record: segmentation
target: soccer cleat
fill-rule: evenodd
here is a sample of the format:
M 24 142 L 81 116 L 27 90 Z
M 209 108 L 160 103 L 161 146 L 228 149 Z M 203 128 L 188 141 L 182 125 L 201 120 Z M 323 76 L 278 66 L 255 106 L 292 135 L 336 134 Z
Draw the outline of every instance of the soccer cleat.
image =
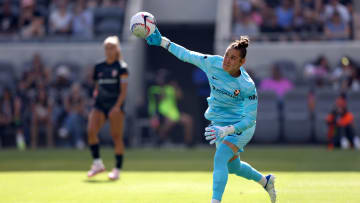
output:
M 275 181 L 275 176 L 271 174 L 270 174 L 266 176 L 266 181 L 267 179 L 266 186 L 265 184 L 264 188 L 268 193 L 270 197 L 272 203 L 275 203 L 276 202 L 276 198 Z
M 111 180 L 115 180 L 119 179 L 120 171 L 119 169 L 115 168 L 108 174 L 109 179 Z
M 93 163 L 90 170 L 88 172 L 88 176 L 89 178 L 94 176 L 100 173 L 105 171 L 105 168 L 103 164 L 101 163 Z

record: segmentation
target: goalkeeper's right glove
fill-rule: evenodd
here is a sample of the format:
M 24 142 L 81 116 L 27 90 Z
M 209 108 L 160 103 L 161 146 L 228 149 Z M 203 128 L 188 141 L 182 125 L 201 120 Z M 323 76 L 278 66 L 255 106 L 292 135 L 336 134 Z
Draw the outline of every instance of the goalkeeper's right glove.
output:
M 168 49 L 170 45 L 170 40 L 165 37 L 162 37 L 160 32 L 159 31 L 157 27 L 154 32 L 149 36 L 146 39 L 146 40 L 149 45 L 160 46 L 166 49 Z

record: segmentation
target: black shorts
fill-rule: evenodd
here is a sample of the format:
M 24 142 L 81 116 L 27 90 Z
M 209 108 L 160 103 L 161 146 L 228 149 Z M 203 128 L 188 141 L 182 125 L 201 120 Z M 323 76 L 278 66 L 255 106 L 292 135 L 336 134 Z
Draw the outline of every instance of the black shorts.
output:
M 109 101 L 98 101 L 98 99 L 95 103 L 94 108 L 101 111 L 105 114 L 105 117 L 108 118 L 108 114 L 109 114 L 111 110 L 114 106 L 116 104 L 117 100 Z M 120 108 L 121 111 L 124 112 L 124 106 L 126 105 L 122 104 Z

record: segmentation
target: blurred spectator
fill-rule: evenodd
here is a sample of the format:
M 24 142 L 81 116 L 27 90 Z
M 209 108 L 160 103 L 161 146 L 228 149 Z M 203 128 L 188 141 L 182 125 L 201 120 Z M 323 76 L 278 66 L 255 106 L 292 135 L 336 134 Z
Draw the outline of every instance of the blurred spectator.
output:
M 272 68 L 272 74 L 271 78 L 264 79 L 261 83 L 260 86 L 260 90 L 265 91 L 269 91 L 273 92 L 277 95 L 277 99 L 276 103 L 277 111 L 279 126 L 279 136 L 278 140 L 279 142 L 283 142 L 285 140 L 284 125 L 285 127 L 284 102 L 284 95 L 293 89 L 293 84 L 288 79 L 283 77 L 281 71 L 281 70 L 278 65 L 274 64 Z
M 298 32 L 302 31 L 302 30 L 305 25 L 305 17 L 303 11 L 304 10 L 296 10 L 295 13 L 293 21 L 293 27 L 294 31 Z
M 293 89 L 293 85 L 289 79 L 283 77 L 280 69 L 277 65 L 273 65 L 272 69 L 272 74 L 271 78 L 267 78 L 262 81 L 260 85 L 260 90 L 267 91 L 271 91 L 275 93 L 278 97 L 280 99 L 282 99 L 286 93 L 292 90 Z
M 35 53 L 31 62 L 31 64 L 30 69 L 26 72 L 24 73 L 23 80 L 25 81 L 24 86 L 25 89 L 29 89 L 34 90 L 36 87 L 36 83 L 40 81 L 46 85 L 48 85 L 50 81 L 50 74 L 49 69 L 46 68 L 41 56 L 37 53 Z M 32 96 L 34 95 L 29 95 Z
M 350 15 L 348 10 L 344 5 L 339 2 L 339 0 L 329 0 L 329 2 L 325 7 L 325 14 L 326 20 L 328 20 L 332 19 L 336 12 L 337 13 L 338 13 L 340 21 L 346 24 L 348 24 L 350 20 Z
M 348 24 L 342 21 L 341 22 L 340 16 L 338 12 L 334 12 L 332 16 L 330 21 L 328 21 L 325 25 L 325 35 L 327 39 L 332 40 L 344 40 L 349 39 L 350 35 L 350 29 Z
M 358 91 L 360 90 L 360 86 L 359 69 L 357 68 L 355 63 L 350 58 L 346 57 L 342 57 L 341 60 L 340 67 L 337 67 L 334 71 L 332 75 L 334 83 L 334 88 L 345 92 L 349 90 Z
M 273 11 L 272 8 L 267 7 L 264 16 L 264 22 L 261 27 L 261 32 L 268 34 L 262 38 L 264 38 L 264 40 L 269 40 L 274 41 L 279 39 L 279 33 L 283 32 L 284 30 L 283 28 L 278 25 L 277 17 Z
M 350 20 L 348 24 L 349 25 L 350 33 L 350 38 L 352 41 L 355 37 L 355 33 L 357 29 L 356 28 L 356 24 L 360 21 L 354 19 L 358 19 L 359 12 L 355 10 L 354 6 L 351 0 L 350 0 L 345 4 L 346 6 L 350 16 Z
M 360 140 L 358 136 L 355 136 L 354 119 L 354 115 L 347 110 L 346 103 L 346 97 L 343 93 L 336 101 L 336 106 L 334 110 L 326 117 L 326 121 L 328 125 L 328 149 L 332 149 L 335 147 L 340 147 L 346 149 L 350 147 L 357 148 L 355 149 L 360 149 Z
M 63 121 L 66 115 L 64 100 L 64 99 L 69 92 L 71 86 L 71 82 L 70 80 L 71 74 L 68 67 L 64 65 L 60 65 L 56 70 L 56 74 L 55 79 L 51 85 L 50 94 L 51 101 L 53 105 L 52 108 L 52 118 L 54 125 L 55 129 L 58 129 Z
M 93 66 L 88 66 L 87 68 L 86 66 L 85 77 L 82 81 L 82 88 L 85 93 L 86 101 L 86 109 L 89 110 L 90 110 L 93 105 L 94 100 L 93 97 L 94 90 L 95 84 L 93 78 L 93 72 L 94 74 Z
M 303 12 L 304 18 L 304 22 L 302 26 L 298 28 L 300 30 L 294 30 L 301 32 L 301 33 L 305 39 L 315 39 L 319 40 L 322 39 L 321 33 L 323 32 L 323 21 L 318 15 L 316 12 L 309 9 L 305 9 Z
M 35 0 L 22 0 L 21 3 L 21 7 L 19 23 L 20 32 L 22 37 L 27 39 L 37 37 L 42 37 L 45 35 L 44 18 L 41 13 L 37 10 L 36 9 L 36 5 L 34 1 Z
M 32 149 L 36 149 L 38 144 L 38 138 L 40 134 L 40 130 L 45 128 L 46 133 L 45 131 L 47 142 L 47 147 L 53 147 L 53 129 L 51 115 L 52 109 L 52 105 L 49 99 L 47 91 L 43 83 L 39 83 L 35 100 L 32 105 L 32 109 L 31 130 L 31 145 Z
M 247 0 L 234 0 L 233 3 L 233 18 L 235 21 L 240 18 L 243 12 L 250 12 L 252 7 L 251 2 Z
M 281 5 L 276 8 L 275 12 L 277 17 L 277 21 L 279 26 L 286 30 L 290 30 L 291 28 L 294 17 L 294 11 L 292 3 L 290 0 L 282 0 Z
M 5 88 L 0 98 L 0 141 L 5 142 L 3 143 L 8 143 L 8 141 L 6 140 L 14 139 L 13 127 L 14 121 L 14 110 L 15 112 L 14 105 L 14 98 L 10 90 L 11 89 Z
M 0 12 L 0 35 L 9 35 L 14 33 L 17 31 L 18 21 L 18 17 L 11 6 L 11 4 L 10 0 L 5 0 L 2 4 Z
M 258 38 L 259 34 L 259 28 L 255 22 L 253 21 L 251 16 L 250 13 L 244 13 L 238 17 L 235 22 L 233 32 L 233 39 L 237 39 L 238 38 L 242 35 L 247 35 L 254 39 Z
M 125 1 L 115 0 L 104 0 L 99 7 L 94 10 L 94 31 L 97 36 L 119 35 L 118 34 L 122 32 L 124 16 L 125 8 L 125 4 L 120 2 L 124 2 Z
M 260 26 L 260 30 L 262 34 L 260 39 L 265 40 L 277 41 L 292 40 L 321 40 L 328 39 L 321 34 L 324 32 L 325 22 L 331 21 L 333 14 L 338 12 L 340 16 L 340 21 L 345 23 L 349 28 L 349 37 L 353 40 L 352 21 L 353 5 L 351 0 L 343 1 L 346 5 L 341 4 L 338 0 L 330 0 L 328 1 L 318 0 L 239 0 L 233 0 L 233 10 L 234 28 L 239 18 L 239 17 L 246 13 L 251 16 L 251 21 Z
M 118 7 L 124 9 L 125 9 L 125 5 L 126 1 L 124 0 L 102 0 L 102 2 L 101 6 L 104 7 Z
M 24 79 L 20 79 L 17 85 L 16 91 L 15 110 L 15 123 L 17 139 L 17 145 L 19 149 L 25 149 L 26 146 L 25 143 L 29 143 L 30 137 L 30 120 L 31 108 L 29 108 L 31 105 L 31 101 L 28 94 L 28 89 L 26 89 L 26 83 Z
M 87 0 L 86 5 L 87 8 L 92 11 L 96 8 L 98 7 L 98 1 L 96 0 Z
M 158 145 L 161 146 L 169 135 L 170 130 L 177 124 L 180 123 L 184 126 L 184 140 L 188 147 L 192 147 L 193 141 L 192 128 L 193 128 L 191 116 L 186 113 L 179 111 L 177 103 L 177 99 L 182 98 L 182 93 L 180 89 L 175 82 L 168 79 L 168 72 L 164 69 L 160 69 L 157 75 L 156 81 L 156 85 L 150 86 L 148 92 L 148 97 L 149 103 L 148 110 L 151 117 L 151 126 L 157 131 L 159 136 Z
M 68 1 L 66 0 L 56 1 L 56 7 L 50 14 L 49 23 L 50 33 L 57 35 L 65 35 L 70 34 L 71 30 L 71 23 L 73 14 L 72 14 L 68 8 Z
M 72 22 L 72 30 L 73 36 L 78 37 L 89 39 L 93 38 L 93 14 L 91 10 L 90 9 L 86 9 L 85 1 L 81 0 L 77 0 L 75 7 L 75 10 Z
M 326 57 L 324 56 L 319 56 L 315 63 L 311 63 L 306 65 L 304 69 L 304 74 L 305 78 L 309 80 L 311 85 L 314 85 L 318 87 L 321 87 L 329 83 L 330 81 L 330 73 L 331 69 L 328 61 Z
M 66 116 L 62 126 L 59 131 L 60 138 L 66 138 L 70 135 L 72 145 L 79 149 L 83 149 L 85 146 L 84 140 L 85 126 L 85 122 L 84 118 L 85 114 L 85 98 L 82 93 L 81 84 L 77 83 L 72 84 L 70 93 L 66 97 L 64 102 L 67 115 Z

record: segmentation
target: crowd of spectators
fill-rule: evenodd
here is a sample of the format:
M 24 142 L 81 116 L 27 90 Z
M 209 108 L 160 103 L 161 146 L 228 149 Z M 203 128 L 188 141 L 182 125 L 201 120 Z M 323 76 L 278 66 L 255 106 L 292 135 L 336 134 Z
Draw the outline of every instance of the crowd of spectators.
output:
M 248 35 L 253 39 L 261 41 L 279 41 L 328 40 L 348 40 L 353 39 L 353 5 L 352 0 L 233 0 L 233 21 L 232 38 L 237 39 L 241 35 Z
M 20 39 L 39 39 L 55 37 L 82 39 L 88 40 L 98 36 L 100 37 L 113 34 L 120 35 L 125 11 L 126 0 L 76 0 L 72 1 L 66 0 L 0 0 L 0 37 L 7 39 L 11 38 Z
M 292 72 L 285 69 L 291 66 L 288 61 L 278 61 L 272 66 L 270 77 L 262 79 L 259 86 L 259 91 L 269 91 L 274 93 L 277 97 L 276 104 L 276 108 L 280 126 L 284 125 L 285 120 L 284 115 L 284 106 L 289 105 L 284 101 L 287 94 L 294 91 L 308 90 L 307 101 L 309 121 L 315 126 L 316 120 L 316 116 L 321 116 L 317 99 L 323 100 L 325 98 L 320 98 L 316 96 L 317 92 L 331 92 L 332 95 L 339 95 L 332 101 L 328 101 L 327 105 L 332 108 L 326 118 L 318 118 L 324 120 L 323 124 L 327 124 L 328 149 L 332 150 L 335 147 L 349 148 L 349 146 L 360 150 L 360 139 L 356 130 L 358 124 L 355 119 L 354 115 L 358 114 L 358 109 L 353 105 L 349 107 L 348 102 L 347 95 L 360 94 L 360 65 L 353 59 L 346 56 L 341 57 L 337 64 L 333 66 L 325 55 L 321 55 L 309 62 L 299 69 L 303 74 L 298 74 L 296 67 L 292 67 L 293 72 L 301 76 L 297 78 L 293 78 Z M 316 141 L 315 138 L 311 141 Z
M 83 77 L 79 76 L 80 68 L 68 62 L 61 62 L 53 67 L 47 67 L 40 54 L 35 54 L 30 62 L 24 64 L 24 71 L 19 80 L 10 81 L 0 85 L 0 128 L 1 132 L 0 141 L 0 146 L 12 146 L 16 143 L 20 148 L 24 148 L 25 143 L 32 148 L 36 148 L 40 145 L 50 147 L 58 146 L 69 147 L 84 148 L 86 144 L 86 119 L 93 102 L 92 95 L 93 86 L 92 75 L 92 68 L 87 68 Z M 12 73 L 0 73 L 8 76 Z
M 358 63 L 353 59 L 349 57 L 345 56 L 342 57 L 337 66 L 332 67 L 325 56 L 320 56 L 315 60 L 305 65 L 304 70 L 304 79 L 307 80 L 310 85 L 315 88 L 329 87 L 339 92 L 360 91 L 360 67 Z

